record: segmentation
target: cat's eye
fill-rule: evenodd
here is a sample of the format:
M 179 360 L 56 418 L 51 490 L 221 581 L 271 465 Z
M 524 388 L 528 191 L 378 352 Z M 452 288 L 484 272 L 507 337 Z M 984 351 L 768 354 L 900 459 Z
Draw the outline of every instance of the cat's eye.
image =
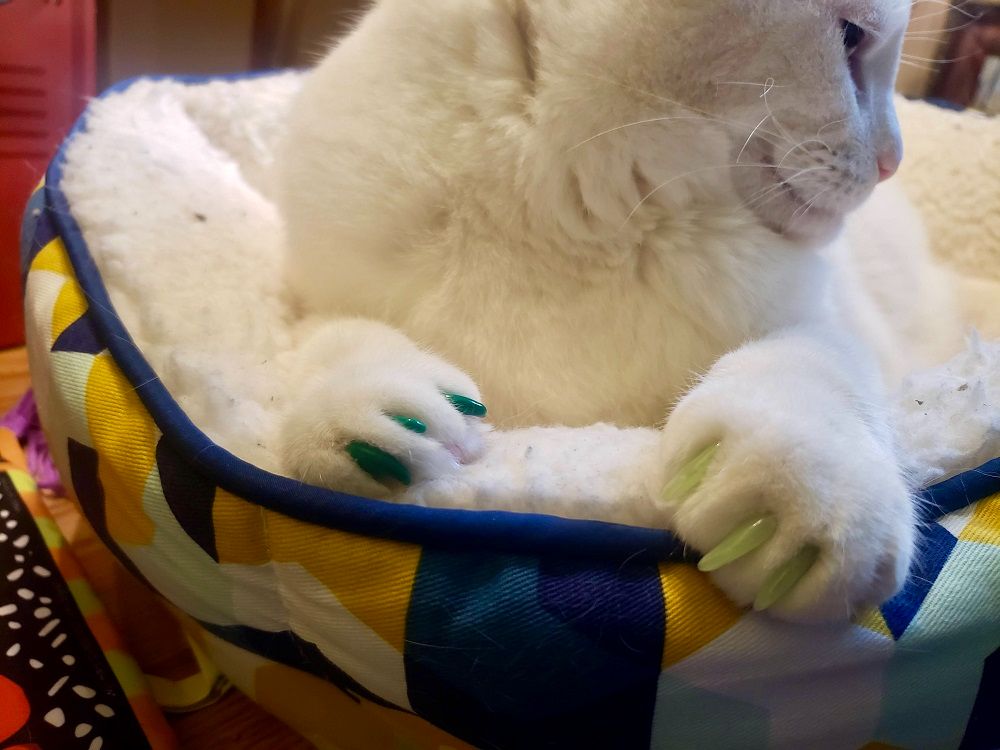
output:
M 865 37 L 865 31 L 859 26 L 847 20 L 841 20 L 841 26 L 844 46 L 850 56 L 860 45 Z

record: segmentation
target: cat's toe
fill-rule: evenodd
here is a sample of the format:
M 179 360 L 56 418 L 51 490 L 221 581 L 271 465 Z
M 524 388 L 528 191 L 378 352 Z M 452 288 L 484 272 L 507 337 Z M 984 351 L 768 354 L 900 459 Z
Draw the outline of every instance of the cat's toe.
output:
M 484 444 L 486 407 L 479 401 L 477 390 L 471 396 L 448 388 L 449 384 L 423 377 L 408 377 L 374 371 L 361 378 L 348 378 L 340 374 L 315 381 L 287 415 L 283 425 L 283 462 L 288 473 L 303 481 L 341 491 L 382 498 L 398 497 L 405 488 L 449 476 L 480 455 Z

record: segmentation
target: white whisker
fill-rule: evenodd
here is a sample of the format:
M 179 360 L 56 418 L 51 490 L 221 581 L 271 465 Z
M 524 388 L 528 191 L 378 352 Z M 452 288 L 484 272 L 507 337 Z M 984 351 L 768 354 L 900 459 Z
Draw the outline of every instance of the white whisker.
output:
M 806 215 L 808 212 L 815 204 L 821 196 L 830 191 L 833 187 L 828 187 L 815 194 L 812 199 L 794 212 L 791 218 L 793 221 Z
M 901 56 L 903 60 L 937 64 L 958 62 L 969 59 L 974 55 L 966 55 L 961 57 L 948 59 L 928 58 L 918 56 L 904 53 Z
M 846 122 L 851 118 L 846 117 L 839 120 L 836 120 L 826 124 L 818 130 L 816 136 L 817 138 L 827 129 L 836 125 Z M 829 148 L 829 146 L 826 147 Z
M 753 129 L 741 149 L 736 159 L 736 163 L 739 164 L 741 158 L 748 147 L 752 139 L 753 139 L 757 132 L 770 117 L 770 115 L 766 115 Z
M 667 186 L 683 178 L 707 171 L 724 169 L 743 168 L 772 168 L 771 164 L 730 164 L 726 165 L 719 165 L 704 167 L 692 170 L 679 174 L 668 180 L 660 184 L 648 192 L 636 205 L 631 211 L 621 226 L 620 230 L 624 229 L 641 207 L 654 195 Z
M 769 90 L 773 88 L 782 88 L 789 87 L 786 85 L 780 85 L 773 83 L 768 85 L 767 81 L 763 83 L 759 82 L 731 81 L 717 81 L 715 86 L 726 85 L 732 85 L 751 86 L 764 88 Z
M 644 95 L 665 103 L 670 104 L 695 113 L 703 115 L 715 122 L 743 129 L 747 124 L 721 118 L 717 114 L 701 109 L 689 104 L 673 99 L 611 79 L 582 72 L 581 76 L 615 86 Z M 762 129 L 760 132 L 778 139 L 784 139 L 791 143 L 795 140 L 779 133 Z
M 785 154 L 776 165 L 778 169 L 782 168 L 784 163 L 793 152 L 809 143 L 818 143 L 822 145 L 830 152 L 832 152 L 831 147 L 823 141 L 818 139 L 808 139 L 800 142 L 795 145 L 790 149 Z
M 770 106 L 767 96 L 771 88 L 766 88 L 761 95 L 768 114 L 772 120 L 780 135 L 790 143 L 794 143 L 795 139 L 790 134 L 775 115 Z M 774 83 L 774 78 L 768 78 L 767 83 Z
M 745 206 L 751 208 L 762 205 L 770 201 L 775 196 L 772 194 L 780 192 L 784 188 L 789 186 L 797 179 L 809 173 L 820 171 L 834 171 L 833 167 L 826 165 L 806 168 L 800 170 L 791 176 L 779 182 L 756 193 L 746 200 Z
M 669 116 L 650 118 L 628 123 L 611 128 L 598 133 L 584 140 L 570 148 L 569 151 L 575 150 L 592 141 L 602 137 L 627 128 L 647 124 L 679 120 L 709 120 L 713 119 L 702 115 L 680 115 L 676 116 Z
M 939 70 L 939 66 L 927 65 L 913 62 L 906 60 L 900 60 L 900 64 L 915 68 L 919 70 L 935 72 Z

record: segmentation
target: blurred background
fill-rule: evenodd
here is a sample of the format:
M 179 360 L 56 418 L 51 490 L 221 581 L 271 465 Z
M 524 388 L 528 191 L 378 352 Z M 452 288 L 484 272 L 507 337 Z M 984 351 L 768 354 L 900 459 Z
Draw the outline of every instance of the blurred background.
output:
M 208 74 L 311 65 L 365 7 L 365 0 L 15 0 L 0 0 L 0 349 L 19 343 L 21 326 L 16 247 L 22 205 L 43 172 L 51 154 L 85 104 L 87 98 L 117 82 L 142 74 Z M 932 98 L 959 108 L 973 107 L 994 113 L 1000 112 L 1000 0 L 950 3 L 946 0 L 916 0 L 898 84 L 899 91 L 910 98 Z

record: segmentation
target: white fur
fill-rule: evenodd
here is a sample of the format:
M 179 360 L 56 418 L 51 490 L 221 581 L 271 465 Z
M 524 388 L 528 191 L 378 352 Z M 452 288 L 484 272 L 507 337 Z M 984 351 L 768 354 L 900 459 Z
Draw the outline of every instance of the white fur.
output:
M 504 405 L 506 381 L 497 374 L 475 372 L 479 380 L 491 379 L 483 391 L 498 429 L 482 437 L 474 422 L 458 421 L 440 400 L 425 398 L 430 436 L 401 435 L 380 413 L 399 406 L 393 399 L 417 390 L 429 395 L 428 384 L 473 387 L 448 364 L 419 352 L 396 332 L 367 335 L 352 356 L 335 356 L 328 346 L 351 337 L 343 325 L 295 315 L 282 291 L 278 268 L 282 255 L 278 218 L 267 198 L 279 192 L 264 177 L 277 138 L 285 129 L 287 105 L 302 81 L 297 75 L 239 83 L 189 87 L 167 82 L 138 84 L 126 93 L 94 104 L 89 125 L 70 148 L 64 186 L 117 307 L 139 346 L 193 420 L 222 445 L 262 467 L 288 471 L 297 459 L 300 473 L 319 464 L 304 460 L 307 450 L 282 450 L 279 419 L 284 403 L 317 417 L 315 427 L 335 436 L 333 450 L 314 454 L 334 467 L 344 456 L 334 448 L 355 437 L 412 441 L 398 452 L 430 457 L 423 463 L 440 474 L 435 480 L 413 465 L 419 480 L 403 497 L 342 462 L 343 477 L 335 478 L 319 467 L 327 485 L 370 489 L 372 495 L 440 505 L 534 511 L 646 525 L 670 524 L 670 514 L 654 494 L 683 443 L 696 440 L 680 423 L 726 405 L 729 464 L 758 439 L 739 426 L 773 416 L 758 414 L 768 403 L 754 384 L 770 382 L 771 399 L 804 395 L 856 378 L 837 367 L 811 386 L 801 350 L 792 337 L 770 343 L 774 350 L 794 346 L 793 362 L 778 362 L 779 384 L 773 374 L 755 374 L 749 382 L 721 382 L 717 377 L 733 356 L 724 361 L 703 384 L 730 393 L 728 403 L 691 396 L 673 417 L 671 429 L 663 434 L 649 427 L 594 426 L 511 429 L 510 425 L 555 422 L 586 424 L 598 412 L 620 425 L 657 423 L 690 383 L 710 369 L 715 359 L 736 344 L 708 338 L 714 328 L 727 323 L 727 309 L 741 310 L 740 316 L 760 317 L 757 301 L 740 296 L 760 281 L 748 274 L 772 256 L 751 242 L 736 258 L 738 271 L 725 259 L 733 237 L 721 234 L 713 239 L 707 228 L 729 227 L 738 238 L 768 237 L 737 211 L 703 210 L 646 216 L 642 235 L 687 264 L 678 267 L 696 278 L 674 284 L 675 295 L 659 306 L 647 281 L 635 284 L 635 259 L 595 261 L 591 252 L 603 248 L 599 242 L 573 243 L 574 259 L 557 247 L 538 247 L 538 259 L 510 254 L 503 241 L 523 224 L 513 212 L 503 230 L 483 231 L 486 251 L 469 264 L 443 263 L 418 274 L 434 244 L 413 242 L 408 256 L 388 268 L 385 284 L 398 286 L 399 306 L 440 325 L 435 335 L 493 365 L 510 367 L 510 397 Z M 895 400 L 909 427 L 901 436 L 921 462 L 921 479 L 954 472 L 998 448 L 996 431 L 988 432 L 997 407 L 980 410 L 974 420 L 959 419 L 970 407 L 952 384 L 955 372 L 974 379 L 975 373 L 996 373 L 997 353 L 979 355 L 941 375 L 927 374 Z M 827 524 L 852 545 L 863 538 L 897 540 L 892 503 L 880 497 L 856 530 L 846 528 L 862 508 L 837 494 L 833 508 L 816 516 L 785 488 L 767 499 L 783 504 L 784 538 L 773 549 L 780 552 L 793 522 Z M 771 428 L 762 435 L 758 474 L 749 477 L 769 492 L 812 471 L 778 455 L 790 435 Z M 871 277 L 873 271 L 845 246 L 824 252 L 836 260 L 824 265 L 778 240 L 771 252 L 775 266 L 790 258 L 804 271 L 837 272 L 834 278 Z M 794 435 L 813 435 L 795 448 L 795 458 L 821 464 L 812 488 L 816 504 L 831 496 L 830 477 L 845 481 L 826 460 L 828 423 L 811 433 L 797 420 Z M 885 320 L 879 306 L 917 299 L 917 295 L 887 294 L 904 286 L 891 283 L 875 301 L 860 284 L 837 281 L 868 306 L 848 302 L 839 306 L 869 320 Z M 365 211 L 340 213 L 333 198 L 326 207 L 342 221 L 378 222 L 384 200 L 374 200 Z M 931 108 L 910 109 L 910 127 L 917 138 L 944 115 Z M 736 354 L 745 362 L 732 371 L 772 362 L 768 350 L 749 346 Z M 383 152 L 396 160 L 413 151 L 428 134 L 410 121 L 407 147 Z M 349 273 L 353 254 L 339 245 L 322 266 Z M 535 262 L 518 284 L 501 284 L 508 262 Z M 767 311 L 779 310 L 793 287 L 771 281 Z M 925 198 L 946 202 L 954 176 L 951 165 L 933 177 L 944 189 Z M 597 307 L 581 325 L 564 324 L 560 316 L 588 316 L 588 305 L 576 304 L 568 283 Z M 362 163 L 353 165 L 358 179 L 382 180 L 361 148 L 355 148 Z M 870 236 L 873 226 L 906 227 L 906 213 L 858 225 Z M 701 540 L 726 530 L 707 521 L 684 533 Z M 815 366 L 837 353 L 838 344 L 817 343 Z M 830 398 L 839 404 L 843 394 L 833 386 L 815 401 L 814 416 Z M 480 438 L 486 447 L 481 459 L 463 466 L 454 455 L 473 455 Z M 694 524 L 702 502 L 695 497 L 685 508 L 688 526 Z M 382 279 L 359 275 L 355 284 L 370 283 L 373 298 L 382 290 Z M 677 360 L 701 345 L 705 360 L 684 365 Z M 965 152 L 964 176 L 981 169 L 975 154 Z M 842 421 L 840 436 L 864 432 L 853 418 Z M 531 204 L 552 223 L 562 214 L 545 209 L 540 197 Z M 727 505 L 713 496 L 705 505 L 709 513 L 723 514 Z M 671 326 L 674 343 L 657 340 L 656 326 Z M 360 358 L 367 358 L 364 375 L 343 376 Z M 875 200 L 865 210 L 877 216 L 894 208 Z M 456 436 L 456 452 L 442 450 L 445 430 Z M 912 289 L 921 286 L 920 264 L 910 264 Z M 620 277 L 618 293 L 591 288 Z M 593 394 L 593 399 L 560 398 L 569 389 Z M 384 323 L 353 323 L 350 328 L 384 330 Z M 875 441 L 871 459 L 885 458 L 883 441 Z M 674 182 L 655 197 L 677 199 Z M 901 273 L 896 260 L 886 264 L 892 282 Z M 410 287 L 398 277 L 401 270 L 423 284 Z M 892 484 L 899 472 L 879 473 L 879 482 Z M 608 93 L 590 80 L 580 91 Z M 575 216 L 571 210 L 560 225 L 572 231 Z M 956 455 L 952 448 L 969 445 L 975 454 Z M 329 196 L 317 180 L 301 184 Z M 550 205 L 573 208 L 574 201 L 559 203 L 557 190 Z M 560 268 L 578 271 L 573 279 L 557 276 Z M 464 287 L 474 302 L 449 294 Z M 856 569 L 870 568 L 870 555 L 862 555 Z M 497 217 L 510 206 L 497 196 Z M 749 572 L 754 576 L 766 562 L 754 560 Z M 739 147 L 763 113 L 744 129 Z M 900 258 L 881 251 L 860 257 Z M 873 580 L 868 589 L 873 598 L 882 595 Z M 518 388 L 534 389 L 525 399 L 517 398 Z M 318 355 L 302 344 L 312 336 Z M 737 580 L 726 589 L 753 587 Z M 914 413 L 916 388 L 923 405 Z M 698 131 L 685 131 L 679 137 L 691 140 Z M 324 389 L 322 369 L 332 367 Z M 934 226 L 936 238 L 951 228 Z M 384 321 L 400 313 L 373 314 Z M 605 324 L 618 326 L 613 334 L 602 330 Z M 821 580 L 813 588 L 834 591 Z M 392 229 L 408 237 L 409 226 Z M 697 195 L 700 188 L 691 184 L 684 189 Z M 395 198 L 406 199 L 402 183 Z M 568 329 L 573 339 L 559 344 Z M 678 383 L 662 387 L 661 377 Z M 792 296 L 809 303 L 810 294 Z M 275 451 L 292 458 L 285 464 Z M 508 290 L 512 300 L 497 299 Z M 427 183 L 416 173 L 417 187 Z M 856 344 L 846 335 L 846 348 Z M 545 175 L 541 163 L 533 171 Z M 847 489 L 861 486 L 852 479 Z
M 660 519 L 701 550 L 712 549 L 738 524 L 770 512 L 781 520 L 777 536 L 751 556 L 716 573 L 716 580 L 737 602 L 750 603 L 766 577 L 806 543 L 820 546 L 821 561 L 777 610 L 793 618 L 834 619 L 894 594 L 905 578 L 912 554 L 914 514 L 885 415 L 884 389 L 931 353 L 956 345 L 945 294 L 935 287 L 916 228 L 840 238 L 842 216 L 861 205 L 878 181 L 877 158 L 894 165 L 900 150 L 891 89 L 909 5 L 901 0 L 864 0 L 839 7 L 796 0 L 702 2 L 506 0 L 447 0 L 423 4 L 383 0 L 308 79 L 294 108 L 284 160 L 283 212 L 287 220 L 292 286 L 311 310 L 384 320 L 475 377 L 498 425 L 657 425 L 675 402 L 645 481 L 651 499 L 705 445 L 722 444 L 703 486 L 680 508 L 660 506 Z M 286 425 L 285 463 L 297 469 L 301 450 L 332 430 L 347 441 L 360 430 L 309 396 Z M 373 331 L 365 347 L 380 351 L 400 380 L 385 397 L 407 406 L 409 342 Z M 849 60 L 841 35 L 841 18 L 865 27 L 869 38 Z M 365 372 L 327 373 L 329 389 L 351 394 Z M 332 485 L 350 481 L 357 468 L 325 480 Z

